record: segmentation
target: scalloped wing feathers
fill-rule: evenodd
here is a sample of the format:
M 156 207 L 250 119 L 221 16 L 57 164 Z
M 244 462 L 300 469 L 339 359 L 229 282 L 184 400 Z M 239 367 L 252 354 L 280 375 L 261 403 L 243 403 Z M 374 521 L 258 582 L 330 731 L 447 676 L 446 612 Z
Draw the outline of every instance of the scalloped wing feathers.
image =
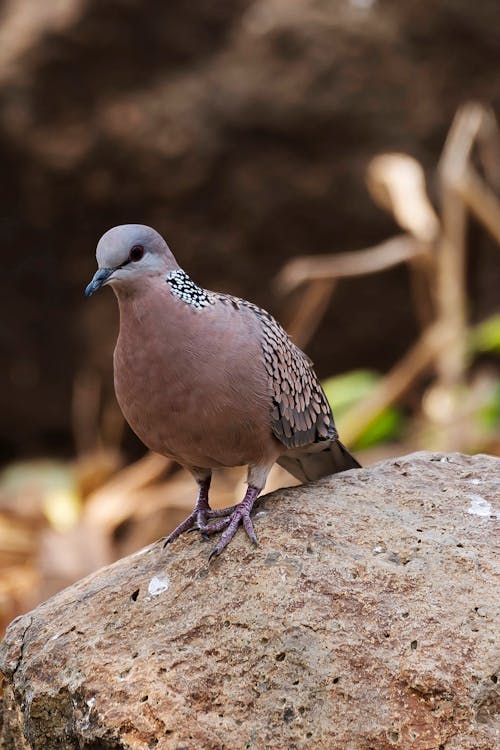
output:
M 338 436 L 329 404 L 312 366 L 312 362 L 291 340 L 279 323 L 266 311 L 247 301 L 227 295 L 218 294 L 217 298 L 236 307 L 247 309 L 257 316 L 261 324 L 262 338 L 261 342 L 265 366 L 272 395 L 271 417 L 273 434 L 287 449 L 310 445 L 322 441 L 335 440 Z

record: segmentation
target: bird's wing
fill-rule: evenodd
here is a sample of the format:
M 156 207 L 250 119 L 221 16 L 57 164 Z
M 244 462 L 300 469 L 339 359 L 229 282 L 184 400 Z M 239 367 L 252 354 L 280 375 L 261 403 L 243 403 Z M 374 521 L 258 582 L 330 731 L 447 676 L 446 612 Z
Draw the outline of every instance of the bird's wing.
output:
M 229 295 L 217 295 L 218 299 L 244 311 L 252 312 L 259 319 L 262 335 L 261 343 L 265 367 L 269 380 L 272 397 L 271 417 L 273 434 L 286 448 L 296 448 L 327 440 L 337 439 L 337 433 L 329 404 L 313 368 L 311 360 L 293 343 L 285 331 L 268 312 L 251 303 Z

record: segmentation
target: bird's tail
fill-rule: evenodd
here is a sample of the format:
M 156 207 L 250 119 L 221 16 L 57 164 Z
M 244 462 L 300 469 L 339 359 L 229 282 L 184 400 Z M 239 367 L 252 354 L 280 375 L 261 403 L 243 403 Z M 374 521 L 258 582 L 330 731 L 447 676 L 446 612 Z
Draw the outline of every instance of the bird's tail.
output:
M 287 452 L 278 458 L 277 463 L 302 482 L 312 481 L 325 476 L 355 468 L 361 468 L 360 464 L 341 442 L 337 440 L 331 443 L 326 447 L 321 449 L 318 443 L 306 449 Z

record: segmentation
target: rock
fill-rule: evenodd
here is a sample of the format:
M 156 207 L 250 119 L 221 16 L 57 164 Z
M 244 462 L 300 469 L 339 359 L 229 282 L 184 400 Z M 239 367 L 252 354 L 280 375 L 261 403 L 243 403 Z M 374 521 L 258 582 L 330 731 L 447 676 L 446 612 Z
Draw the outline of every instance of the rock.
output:
M 239 748 L 354 750 L 493 750 L 499 741 L 497 668 L 498 588 L 496 584 L 500 485 L 500 460 L 492 457 L 418 453 L 264 497 L 254 519 L 261 546 L 255 551 L 241 532 L 215 564 L 207 566 L 208 545 L 190 535 L 164 551 L 159 542 L 78 582 L 11 624 L 1 648 L 0 666 L 4 675 L 3 748 L 115 750 Z

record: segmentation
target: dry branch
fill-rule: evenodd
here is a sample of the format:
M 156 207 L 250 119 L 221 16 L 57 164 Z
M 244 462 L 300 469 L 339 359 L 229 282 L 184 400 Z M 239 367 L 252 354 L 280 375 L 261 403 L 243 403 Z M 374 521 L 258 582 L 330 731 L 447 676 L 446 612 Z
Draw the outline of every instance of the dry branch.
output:
M 278 275 L 276 281 L 277 290 L 284 294 L 289 293 L 305 283 L 327 279 L 334 280 L 380 272 L 407 261 L 425 252 L 422 245 L 407 235 L 399 235 L 372 247 L 361 250 L 333 255 L 300 256 L 287 263 Z
M 331 256 L 305 256 L 294 259 L 283 268 L 276 281 L 277 286 L 282 292 L 289 293 L 302 287 L 299 298 L 290 306 L 290 312 L 285 314 L 286 327 L 296 344 L 304 348 L 313 336 L 325 313 L 338 280 L 358 276 L 379 272 L 403 263 L 423 258 L 426 253 L 425 246 L 407 235 L 400 235 L 368 249 Z
M 172 462 L 168 459 L 154 453 L 148 453 L 145 457 L 124 469 L 116 476 L 90 496 L 86 504 L 83 518 L 84 522 L 92 526 L 97 526 L 110 532 L 134 512 L 135 505 L 134 492 L 158 480 L 166 471 Z
M 470 210 L 485 227 L 500 246 L 500 201 L 492 190 L 480 177 L 474 169 L 468 169 L 462 181 L 458 186 L 457 191 L 464 202 Z
M 430 369 L 436 354 L 446 341 L 446 334 L 441 325 L 435 324 L 427 329 L 413 346 L 385 377 L 381 379 L 369 396 L 358 404 L 345 415 L 342 421 L 342 438 L 349 444 L 355 442 L 380 413 L 407 393 L 417 379 Z
M 355 440 L 382 410 L 399 398 L 430 368 L 437 373 L 436 389 L 445 396 L 442 402 L 453 406 L 440 420 L 443 449 L 460 448 L 460 438 L 455 428 L 463 402 L 455 396 L 464 385 L 468 366 L 466 346 L 467 337 L 466 248 L 467 212 L 471 211 L 500 245 L 500 200 L 476 169 L 472 160 L 476 145 L 486 175 L 491 176 L 493 184 L 500 183 L 500 135 L 492 110 L 477 103 L 468 103 L 458 111 L 449 132 L 438 167 L 441 203 L 441 218 L 437 216 L 427 196 L 423 170 L 416 160 L 404 154 L 383 154 L 374 158 L 367 169 L 367 185 L 376 202 L 392 214 L 401 227 L 408 232 L 368 249 L 336 255 L 298 257 L 286 264 L 277 278 L 278 289 L 285 295 L 302 288 L 302 306 L 298 303 L 288 326 L 299 345 L 307 343 L 320 323 L 334 289 L 335 282 L 344 278 L 379 272 L 400 263 L 407 263 L 410 269 L 414 303 L 423 331 L 418 341 L 376 388 L 374 392 L 347 415 L 343 429 L 344 439 L 348 442 Z
M 417 160 L 405 154 L 383 154 L 373 158 L 368 167 L 366 181 L 373 198 L 378 204 L 393 215 L 398 224 L 410 234 L 425 245 L 433 243 L 439 232 L 439 220 L 427 196 L 424 171 Z

